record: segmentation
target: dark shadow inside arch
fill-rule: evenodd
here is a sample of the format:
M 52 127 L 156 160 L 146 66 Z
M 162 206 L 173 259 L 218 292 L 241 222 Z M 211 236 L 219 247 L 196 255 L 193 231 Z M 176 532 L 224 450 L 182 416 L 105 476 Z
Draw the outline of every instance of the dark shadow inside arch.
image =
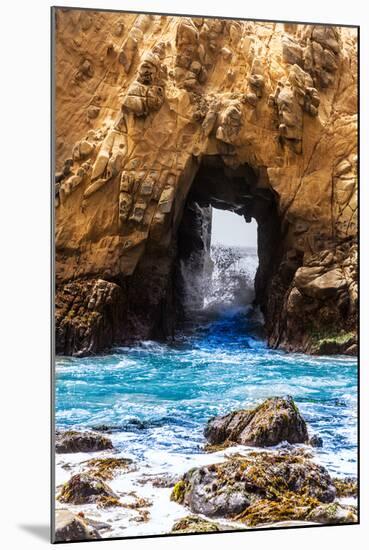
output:
M 175 269 L 175 294 L 177 326 L 187 325 L 196 320 L 201 312 L 214 313 L 214 306 L 224 305 L 241 306 L 247 304 L 260 307 L 261 313 L 266 311 L 267 290 L 273 273 L 281 256 L 281 241 L 282 229 L 277 207 L 277 196 L 267 183 L 266 170 L 259 168 L 252 168 L 247 163 L 235 169 L 227 166 L 220 156 L 206 156 L 202 160 L 186 200 L 177 238 L 177 255 Z M 243 218 L 245 223 L 255 220 L 257 224 L 257 251 L 252 251 L 245 231 L 245 241 L 239 238 L 240 247 L 212 246 L 212 209 L 227 210 Z M 250 270 L 239 268 L 237 273 L 229 273 L 244 261 L 248 253 L 257 257 L 248 259 L 257 263 L 257 269 L 252 272 L 253 281 L 241 281 L 242 277 L 250 276 Z M 214 282 L 214 269 L 216 269 L 217 282 Z

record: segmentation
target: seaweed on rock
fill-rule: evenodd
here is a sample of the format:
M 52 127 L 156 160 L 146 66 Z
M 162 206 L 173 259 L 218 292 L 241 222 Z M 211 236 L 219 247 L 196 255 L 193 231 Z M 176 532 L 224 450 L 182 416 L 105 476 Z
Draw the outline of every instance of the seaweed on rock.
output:
M 329 503 L 335 501 L 336 491 L 329 474 L 325 468 L 311 461 L 307 454 L 299 450 L 293 451 L 253 452 L 245 456 L 238 455 L 232 456 L 224 462 L 193 469 L 186 473 L 181 481 L 176 484 L 172 492 L 172 500 L 185 505 L 193 512 L 212 517 L 240 518 L 249 509 L 255 518 L 262 514 L 267 502 L 278 520 L 287 515 L 286 519 L 300 519 L 321 503 Z M 297 510 L 293 517 L 293 508 Z

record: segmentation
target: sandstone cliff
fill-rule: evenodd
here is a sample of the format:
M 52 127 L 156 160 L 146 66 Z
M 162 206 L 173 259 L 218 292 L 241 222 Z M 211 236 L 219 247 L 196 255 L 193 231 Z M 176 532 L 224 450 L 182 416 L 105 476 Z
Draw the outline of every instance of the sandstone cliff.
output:
M 357 29 L 304 25 L 84 11 L 58 8 L 55 13 L 56 67 L 56 352 L 70 354 L 96 352 L 111 344 L 142 338 L 166 338 L 173 333 L 180 294 L 176 280 L 177 259 L 190 252 L 179 241 L 186 219 L 187 246 L 198 252 L 204 248 L 201 233 L 210 206 L 229 209 L 258 222 L 259 269 L 256 280 L 256 299 L 265 314 L 269 345 L 311 352 L 355 351 L 357 303 Z

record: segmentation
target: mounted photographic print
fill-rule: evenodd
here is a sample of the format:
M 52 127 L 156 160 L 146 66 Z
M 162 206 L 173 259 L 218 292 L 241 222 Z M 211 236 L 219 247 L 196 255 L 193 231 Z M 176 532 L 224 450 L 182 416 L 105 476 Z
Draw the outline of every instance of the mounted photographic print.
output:
M 53 152 L 53 243 L 55 256 L 52 459 L 52 542 L 223 532 L 358 523 L 358 449 L 357 273 L 358 61 L 358 27 L 308 23 L 279 22 L 205 17 L 61 8 L 52 8 Z

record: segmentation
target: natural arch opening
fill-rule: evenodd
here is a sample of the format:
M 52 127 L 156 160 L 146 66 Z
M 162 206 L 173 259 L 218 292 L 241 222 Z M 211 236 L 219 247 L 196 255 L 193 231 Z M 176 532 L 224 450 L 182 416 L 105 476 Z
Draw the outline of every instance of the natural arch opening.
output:
M 236 169 L 228 167 L 219 156 L 206 156 L 202 160 L 187 197 L 177 235 L 177 255 L 174 273 L 175 283 L 176 321 L 180 324 L 195 318 L 205 308 L 209 311 L 219 308 L 243 306 L 249 304 L 258 305 L 263 313 L 266 309 L 267 289 L 281 253 L 281 226 L 277 208 L 276 195 L 263 180 L 264 172 L 245 164 Z M 227 215 L 236 219 L 225 236 Z M 254 236 L 251 230 L 246 227 L 254 228 Z

